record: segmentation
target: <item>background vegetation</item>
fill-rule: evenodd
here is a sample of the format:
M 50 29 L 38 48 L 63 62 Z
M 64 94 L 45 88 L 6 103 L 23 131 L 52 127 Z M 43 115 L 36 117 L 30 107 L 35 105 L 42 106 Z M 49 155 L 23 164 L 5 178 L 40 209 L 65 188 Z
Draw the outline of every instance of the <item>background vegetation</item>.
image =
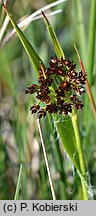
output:
M 24 94 L 26 87 L 32 84 L 36 79 L 33 67 L 25 51 L 16 35 L 15 35 L 5 43 L 6 36 L 12 28 L 11 24 L 9 23 L 5 30 L 1 40 L 0 55 L 0 199 L 14 199 L 20 166 L 22 164 L 20 183 L 20 190 L 18 195 L 18 199 L 52 199 L 49 182 L 44 159 L 42 152 L 41 142 L 39 137 L 37 124 L 35 116 L 31 116 L 29 109 L 30 105 L 34 103 L 34 96 L 27 96 Z M 62 12 L 49 18 L 50 21 L 57 35 L 65 55 L 76 63 L 78 72 L 80 69 L 78 61 L 74 48 L 74 44 L 76 44 L 78 48 L 86 69 L 93 94 L 96 100 L 96 51 L 95 33 L 96 23 L 95 25 L 96 12 L 94 12 L 94 4 L 92 7 L 92 1 L 96 5 L 96 0 L 67 0 L 61 4 L 49 9 L 46 13 L 50 13 L 57 10 L 62 9 Z M 57 199 L 82 199 L 82 192 L 80 178 L 73 165 L 67 156 L 60 140 L 51 116 L 49 116 L 41 121 L 43 137 L 46 147 L 56 198 Z M 89 173 L 88 178 L 89 183 L 88 188 L 90 199 L 96 199 L 96 127 L 95 120 L 87 94 L 83 98 L 85 107 L 82 112 L 78 112 L 79 116 L 79 125 L 85 158 Z M 24 31 L 27 38 L 37 51 L 45 65 L 49 66 L 50 57 L 56 56 L 55 54 L 47 31 L 43 19 L 39 19 L 30 23 Z M 21 1 L 14 0 L 12 1 L 7 1 L 7 7 L 13 16 L 16 22 L 20 19 L 25 19 L 24 15 L 29 15 L 46 5 L 55 1 L 43 0 L 33 0 Z M 0 11 L 0 27 L 4 26 L 4 20 L 6 16 L 1 6 Z M 67 122 L 71 120 L 65 118 L 64 130 Z M 59 123 L 62 120 L 58 119 Z

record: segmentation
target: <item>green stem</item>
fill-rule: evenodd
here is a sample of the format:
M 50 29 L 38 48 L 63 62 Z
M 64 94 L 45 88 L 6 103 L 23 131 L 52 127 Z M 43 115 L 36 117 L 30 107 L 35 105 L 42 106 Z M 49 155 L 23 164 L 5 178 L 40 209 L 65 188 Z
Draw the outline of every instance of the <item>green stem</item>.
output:
M 84 155 L 82 146 L 80 137 L 80 133 L 78 123 L 77 114 L 74 110 L 74 112 L 71 116 L 72 118 L 72 122 L 74 130 L 76 140 L 76 144 L 79 156 L 79 158 L 81 170 L 82 173 L 80 174 L 82 187 L 83 192 L 84 200 L 88 200 L 88 196 L 87 181 L 87 171 L 85 163 Z
M 92 83 L 93 68 L 94 66 L 94 55 L 95 45 L 95 41 L 96 25 L 96 0 L 92 0 L 91 2 L 90 11 L 90 17 L 89 32 L 89 41 L 88 45 L 89 43 L 88 54 L 88 75 L 90 86 Z
M 89 28 L 89 32 L 88 47 L 88 51 L 87 66 L 88 78 L 90 86 L 92 86 L 93 68 L 94 70 L 94 59 L 95 51 L 94 53 L 95 47 L 95 43 L 96 37 L 95 39 L 96 31 L 96 0 L 92 0 L 91 2 L 90 0 L 90 13 Z M 88 132 L 87 124 L 88 126 L 88 121 L 89 117 L 88 119 L 89 111 L 89 103 L 90 105 L 89 99 L 87 94 L 86 93 L 85 102 L 85 107 L 88 109 L 85 109 L 85 113 L 84 120 L 85 126 L 87 129 Z
M 74 0 L 74 3 L 76 7 L 76 15 L 77 13 L 76 19 L 78 24 L 77 27 L 78 38 L 79 40 L 78 39 L 80 46 L 81 52 L 84 63 L 87 61 L 85 61 L 86 55 L 86 38 L 84 26 L 84 20 L 82 8 L 82 1 L 80 0 Z
M 82 186 L 83 196 L 84 200 L 88 200 L 88 192 L 87 183 L 85 179 L 81 176 L 81 182 Z
M 19 196 L 20 187 L 21 183 L 21 179 L 22 169 L 22 163 L 20 166 L 19 174 L 17 182 L 16 190 L 14 198 L 14 200 L 17 200 Z

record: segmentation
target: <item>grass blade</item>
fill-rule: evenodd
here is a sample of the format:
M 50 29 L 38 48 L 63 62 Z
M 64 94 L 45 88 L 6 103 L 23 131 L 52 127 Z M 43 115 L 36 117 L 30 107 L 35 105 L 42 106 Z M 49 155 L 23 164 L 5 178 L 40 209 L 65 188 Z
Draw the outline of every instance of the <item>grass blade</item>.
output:
M 54 49 L 56 53 L 57 57 L 63 57 L 64 59 L 64 56 L 65 58 L 64 53 L 60 45 L 56 35 L 51 26 L 49 21 L 45 15 L 43 11 L 42 14 L 44 18 L 44 20 L 45 22 L 50 35 Z
M 27 53 L 32 62 L 34 68 L 37 73 L 38 73 L 38 71 L 40 63 L 42 63 L 42 61 L 32 46 L 26 38 L 22 32 L 19 28 L 14 21 L 12 17 L 7 10 L 4 4 L 2 4 L 11 22 L 16 31 L 17 34 L 19 38 Z
M 89 83 L 92 84 L 93 67 L 94 65 L 94 56 L 95 44 L 95 40 L 96 24 L 96 0 L 92 0 L 94 1 L 91 1 L 90 18 L 89 33 L 89 41 L 88 45 L 89 43 L 88 58 L 88 73 Z
M 76 18 L 78 25 L 77 26 L 78 40 L 80 45 L 80 49 L 82 50 L 80 50 L 82 54 L 82 58 L 84 59 L 84 65 L 86 61 L 85 62 L 86 58 L 86 38 L 84 24 L 84 20 L 82 8 L 82 1 L 80 0 L 76 1 L 78 0 L 74 0 L 74 8 L 76 5 L 76 12 L 77 12 L 76 16 L 77 14 Z
M 89 43 L 88 52 L 88 67 L 87 65 L 88 76 L 89 84 L 92 85 L 93 70 L 94 64 L 94 57 L 95 43 L 96 27 L 96 0 L 92 0 L 94 1 L 90 1 L 91 6 L 90 9 L 90 17 L 89 32 L 89 38 L 88 45 Z M 86 94 L 85 103 L 85 107 L 86 105 L 87 109 L 85 109 L 85 123 L 87 126 L 89 111 L 89 99 L 87 95 Z M 96 115 L 96 109 L 95 111 L 95 117 Z
M 9 22 L 9 18 L 10 17 L 6 16 L 2 26 L 0 30 L 0 44 L 2 39 L 2 38 L 5 31 Z

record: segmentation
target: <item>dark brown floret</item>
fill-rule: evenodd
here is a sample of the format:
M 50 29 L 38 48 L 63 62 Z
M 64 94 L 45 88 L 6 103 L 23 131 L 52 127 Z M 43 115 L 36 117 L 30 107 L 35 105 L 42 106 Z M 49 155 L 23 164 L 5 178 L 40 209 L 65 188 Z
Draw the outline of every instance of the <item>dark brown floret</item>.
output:
M 65 95 L 64 90 L 63 90 L 59 88 L 54 91 L 58 94 L 56 95 L 59 96 L 64 97 Z
M 44 97 L 44 101 L 47 105 L 50 101 L 50 97 L 48 95 L 45 99 Z
M 64 81 L 59 85 L 58 89 L 55 90 L 55 92 L 56 92 L 58 96 L 60 96 L 64 97 L 65 96 L 65 92 L 72 90 L 71 89 L 71 87 L 70 82 L 66 81 Z
M 45 80 L 43 76 L 40 76 L 38 80 L 39 83 L 42 84 L 46 81 Z
M 48 77 L 52 75 L 53 73 L 54 75 L 54 69 L 52 68 L 47 68 L 45 72 L 46 77 Z
M 73 70 L 69 72 L 68 71 L 68 75 L 70 82 L 75 81 L 77 78 L 77 73 Z
M 66 103 L 64 104 L 60 107 L 60 114 L 64 114 L 67 115 L 68 113 L 68 105 Z
M 31 94 L 35 93 L 37 91 L 38 85 L 34 84 L 31 86 L 26 88 L 28 89 L 25 90 L 25 94 L 29 94 L 27 93 Z
M 76 84 L 80 85 L 81 83 L 81 81 L 78 77 L 75 81 Z
M 58 66 L 58 60 L 55 56 L 54 58 L 51 58 L 50 63 L 50 69 L 51 67 L 54 68 Z
M 71 85 L 69 81 L 64 81 L 60 84 L 59 89 L 64 90 L 64 92 L 72 90 L 71 89 Z
M 75 106 L 76 109 L 79 110 L 77 109 L 82 110 L 83 106 L 84 106 L 80 100 Z
M 55 103 L 52 103 L 46 106 L 46 111 L 48 111 L 51 115 L 53 113 L 57 113 L 58 109 Z
M 46 80 L 45 84 L 47 85 L 45 86 L 50 86 L 53 82 L 54 81 L 53 78 L 48 77 Z
M 63 100 L 59 97 L 57 97 L 57 105 L 61 105 L 64 104 L 65 101 Z
M 69 67 L 71 66 L 73 62 L 72 63 L 69 59 L 65 59 L 64 62 L 65 65 Z
M 41 85 L 39 92 L 38 90 L 36 98 L 42 101 L 45 101 L 50 99 L 48 95 L 50 92 L 48 87 L 42 86 Z
M 81 84 L 85 84 L 87 76 L 85 72 L 84 74 L 81 70 L 81 72 L 79 72 L 79 74 L 78 78 L 80 79 L 81 83 Z
M 71 95 L 71 98 L 70 99 L 74 102 L 72 103 L 77 104 L 79 101 L 78 96 L 77 98 L 76 94 Z
M 72 104 L 68 103 L 70 104 L 67 104 L 67 108 L 68 112 L 70 112 L 71 114 L 72 110 Z
M 39 119 L 46 116 L 46 112 L 45 112 L 44 108 L 41 108 L 39 112 L 38 111 L 38 115 Z
M 25 91 L 25 94 L 28 94 L 29 92 L 29 90 L 27 88 Z
M 76 90 L 76 92 L 80 95 L 83 93 L 85 93 L 85 90 L 83 86 L 79 86 Z
M 38 112 L 36 111 L 41 107 L 38 105 L 34 104 L 34 105 L 30 107 L 31 114 Z

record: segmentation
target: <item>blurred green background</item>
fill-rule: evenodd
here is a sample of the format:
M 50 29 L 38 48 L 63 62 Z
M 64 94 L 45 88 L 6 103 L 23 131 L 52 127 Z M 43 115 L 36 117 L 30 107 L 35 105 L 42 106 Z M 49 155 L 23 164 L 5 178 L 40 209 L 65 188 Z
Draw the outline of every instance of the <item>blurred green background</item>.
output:
M 20 188 L 19 199 L 52 199 L 49 183 L 44 160 L 36 123 L 36 119 L 30 113 L 30 105 L 34 103 L 34 96 L 26 96 L 24 93 L 27 86 L 32 84 L 36 79 L 34 71 L 30 61 L 17 36 L 15 35 L 4 44 L 4 40 L 6 36 L 12 28 L 11 24 L 9 23 L 5 30 L 0 46 L 0 199 L 14 199 L 20 164 L 22 163 L 23 166 L 21 178 L 21 184 Z M 74 44 L 76 44 L 78 48 L 86 69 L 94 97 L 96 99 L 96 44 L 95 35 L 94 40 L 93 60 L 91 60 L 92 66 L 91 76 L 89 69 L 89 62 L 92 53 L 89 53 L 90 47 L 89 48 L 90 27 L 92 20 L 90 22 L 90 14 L 91 0 L 68 0 L 50 9 L 44 13 L 50 13 L 57 10 L 62 9 L 61 13 L 48 17 L 57 35 L 66 56 L 72 60 L 77 64 L 77 70 L 80 71 L 78 60 L 74 48 Z M 48 156 L 49 163 L 57 199 L 82 199 L 82 195 L 80 181 L 79 177 L 69 159 L 66 155 L 63 147 L 59 139 L 56 129 L 50 116 L 41 121 L 44 139 Z M 91 105 L 85 95 L 84 102 L 85 105 L 83 111 L 79 113 L 79 122 L 86 161 L 90 175 L 88 175 L 89 181 L 89 188 L 90 198 L 94 193 L 94 200 L 96 197 L 96 126 L 94 117 L 91 109 Z M 47 67 L 49 66 L 50 57 L 55 56 L 48 33 L 46 29 L 45 24 L 42 18 L 41 18 L 30 23 L 24 31 L 27 38 L 37 51 L 40 56 Z M 13 16 L 16 22 L 21 19 L 25 19 L 25 15 L 29 16 L 34 12 L 48 4 L 54 2 L 50 0 L 12 0 L 11 2 L 7 1 L 7 7 L 9 11 Z M 5 14 L 0 6 L 0 29 L 4 24 Z

